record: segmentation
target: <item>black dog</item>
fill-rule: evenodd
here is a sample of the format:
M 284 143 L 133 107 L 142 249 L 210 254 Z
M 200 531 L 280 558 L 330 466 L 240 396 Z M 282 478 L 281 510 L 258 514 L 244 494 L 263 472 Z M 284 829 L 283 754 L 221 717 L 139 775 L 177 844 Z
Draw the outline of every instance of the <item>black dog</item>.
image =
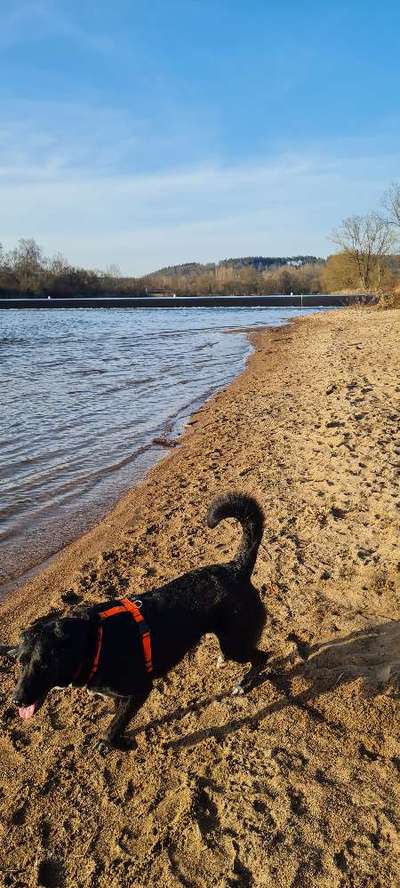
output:
M 47 617 L 34 623 L 23 635 L 17 656 L 23 671 L 13 696 L 22 718 L 30 718 L 40 707 L 52 687 L 82 686 L 115 699 L 116 712 L 102 745 L 123 745 L 122 734 L 129 721 L 138 711 L 150 693 L 153 679 L 163 676 L 193 648 L 205 633 L 214 633 L 219 641 L 223 657 L 239 663 L 251 663 L 251 668 L 232 693 L 243 693 L 250 687 L 252 680 L 268 659 L 268 655 L 256 648 L 265 623 L 266 612 L 258 593 L 250 581 L 263 531 L 263 512 L 254 498 L 234 493 L 218 498 L 212 503 L 207 516 L 208 527 L 214 527 L 224 518 L 234 517 L 242 524 L 242 537 L 236 556 L 232 561 L 191 571 L 163 586 L 146 593 L 136 605 L 134 599 L 102 603 L 86 609 L 78 615 L 64 618 Z

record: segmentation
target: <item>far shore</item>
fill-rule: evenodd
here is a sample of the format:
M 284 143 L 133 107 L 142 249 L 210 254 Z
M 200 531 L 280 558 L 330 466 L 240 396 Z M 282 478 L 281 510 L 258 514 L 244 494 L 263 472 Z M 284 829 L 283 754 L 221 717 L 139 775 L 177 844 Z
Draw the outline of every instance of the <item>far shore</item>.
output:
M 31 724 L 19 721 L 10 700 L 16 671 L 2 658 L 0 758 L 0 871 L 10 888 L 34 883 L 39 868 L 64 888 L 120 888 L 188 885 L 199 888 L 239 884 L 274 888 L 302 884 L 320 888 L 397 885 L 400 868 L 400 704 L 396 695 L 400 669 L 400 312 L 365 308 L 316 313 L 279 327 L 249 334 L 255 349 L 244 372 L 194 415 L 180 442 L 102 522 L 55 557 L 44 570 L 0 605 L 0 644 L 14 643 L 28 622 L 51 611 L 68 614 L 72 600 L 90 603 L 125 594 L 137 595 L 195 566 L 230 559 L 239 534 L 232 521 L 208 531 L 204 519 L 212 496 L 235 488 L 257 496 L 266 513 L 265 533 L 253 578 L 270 613 L 262 644 L 272 654 L 270 675 L 245 698 L 229 695 L 240 668 L 230 663 L 217 670 L 218 647 L 210 636 L 153 693 L 132 728 L 139 748 L 129 753 L 115 752 L 103 760 L 93 745 L 109 714 L 109 704 L 80 691 L 53 692 Z

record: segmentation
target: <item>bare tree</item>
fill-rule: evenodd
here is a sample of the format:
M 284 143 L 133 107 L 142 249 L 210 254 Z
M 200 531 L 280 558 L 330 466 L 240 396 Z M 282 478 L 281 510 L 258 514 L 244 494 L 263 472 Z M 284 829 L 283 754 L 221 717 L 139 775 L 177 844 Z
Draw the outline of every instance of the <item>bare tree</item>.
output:
M 121 271 L 118 265 L 114 264 L 110 264 L 105 271 L 96 271 L 103 288 L 111 292 L 116 291 L 120 288 Z
M 393 181 L 384 194 L 382 200 L 382 204 L 387 214 L 387 222 L 391 225 L 400 228 L 400 184 Z
M 392 250 L 395 240 L 395 235 L 389 222 L 373 211 L 365 216 L 352 216 L 345 219 L 340 227 L 333 234 L 332 241 L 337 244 L 346 255 L 350 264 L 355 268 L 360 288 L 369 289 L 376 287 L 380 287 L 384 270 L 386 258 Z
M 11 252 L 10 257 L 13 271 L 20 287 L 21 291 L 37 292 L 40 288 L 41 284 L 41 278 L 45 263 L 42 250 L 33 238 L 31 239 L 20 239 L 16 248 Z
M 7 255 L 5 252 L 3 244 L 0 241 L 0 288 L 6 286 L 8 282 L 7 277 L 8 268 L 7 267 Z
M 55 277 L 60 276 L 67 272 L 70 266 L 68 260 L 64 257 L 62 253 L 59 252 L 50 259 L 46 263 L 48 271 L 50 275 Z

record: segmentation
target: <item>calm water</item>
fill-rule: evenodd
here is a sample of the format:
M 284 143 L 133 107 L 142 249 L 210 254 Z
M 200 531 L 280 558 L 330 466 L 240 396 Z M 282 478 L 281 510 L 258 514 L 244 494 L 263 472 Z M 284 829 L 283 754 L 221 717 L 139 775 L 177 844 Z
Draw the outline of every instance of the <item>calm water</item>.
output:
M 243 308 L 120 309 L 14 310 L 0 312 L 0 395 L 1 417 L 0 440 L 0 506 L 1 584 L 21 576 L 96 522 L 132 484 L 166 451 L 152 443 L 155 436 L 177 434 L 194 409 L 241 371 L 251 348 L 245 335 L 232 332 L 236 329 L 282 323 L 299 313 L 296 309 Z

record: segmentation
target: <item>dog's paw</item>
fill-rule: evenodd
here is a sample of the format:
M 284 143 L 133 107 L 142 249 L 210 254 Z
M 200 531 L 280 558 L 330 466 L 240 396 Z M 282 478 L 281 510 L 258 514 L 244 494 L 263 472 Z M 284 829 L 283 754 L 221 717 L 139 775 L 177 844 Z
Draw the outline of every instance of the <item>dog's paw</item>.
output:
M 232 696 L 240 696 L 245 694 L 245 689 L 241 683 L 240 682 L 234 686 L 232 690 Z
M 103 757 L 113 751 L 130 751 L 136 749 L 137 745 L 136 740 L 133 738 L 120 737 L 112 740 L 105 738 L 98 740 L 95 745 L 96 749 Z
M 114 740 L 113 747 L 121 751 L 131 751 L 136 749 L 138 745 L 134 737 L 129 738 L 124 736 Z
M 112 747 L 110 743 L 105 739 L 101 739 L 97 741 L 96 740 L 95 747 L 96 751 L 98 751 L 103 757 L 105 756 L 111 751 Z

